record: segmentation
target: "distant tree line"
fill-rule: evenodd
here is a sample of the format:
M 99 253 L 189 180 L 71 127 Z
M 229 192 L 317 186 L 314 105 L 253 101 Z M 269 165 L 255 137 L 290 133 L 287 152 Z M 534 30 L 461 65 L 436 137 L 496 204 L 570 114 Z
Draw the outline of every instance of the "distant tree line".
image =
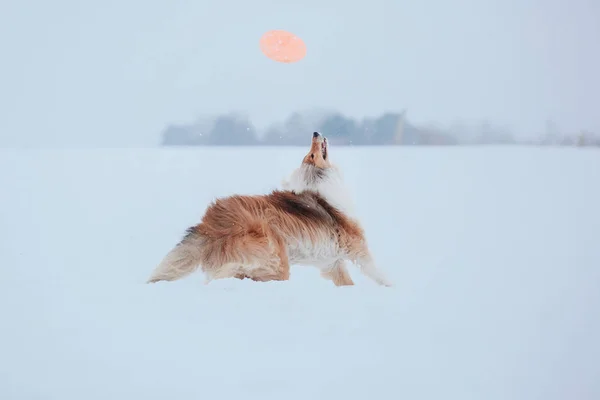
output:
M 261 136 L 247 116 L 234 113 L 220 115 L 213 119 L 199 121 L 186 125 L 169 125 L 162 133 L 161 145 L 166 146 L 253 146 L 257 145 L 296 146 L 304 146 L 307 142 L 307 135 L 314 131 L 322 132 L 334 145 L 450 145 L 473 144 L 527 144 L 589 146 L 600 146 L 600 138 L 588 132 L 570 136 L 559 136 L 552 132 L 535 141 L 517 141 L 506 128 L 494 127 L 487 123 L 483 123 L 475 127 L 459 126 L 444 129 L 430 126 L 417 126 L 409 121 L 404 112 L 388 112 L 373 118 L 354 119 L 339 113 L 330 113 L 316 118 L 297 113 L 293 113 L 282 123 L 271 125 Z

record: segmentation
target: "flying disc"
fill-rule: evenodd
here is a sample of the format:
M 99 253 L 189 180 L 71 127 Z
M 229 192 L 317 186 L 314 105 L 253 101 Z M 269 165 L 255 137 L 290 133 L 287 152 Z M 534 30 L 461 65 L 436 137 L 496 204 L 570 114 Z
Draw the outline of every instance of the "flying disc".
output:
M 306 56 L 306 46 L 302 39 L 290 32 L 282 30 L 272 30 L 265 33 L 260 39 L 260 47 L 262 52 L 269 58 L 277 62 L 290 63 L 299 61 Z

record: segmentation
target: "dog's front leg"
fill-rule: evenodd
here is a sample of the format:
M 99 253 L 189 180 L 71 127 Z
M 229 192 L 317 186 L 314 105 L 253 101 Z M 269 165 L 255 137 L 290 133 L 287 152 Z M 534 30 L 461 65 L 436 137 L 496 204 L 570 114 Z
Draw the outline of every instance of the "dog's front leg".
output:
M 336 260 L 330 269 L 321 272 L 322 277 L 333 281 L 336 286 L 348 286 L 355 285 L 345 265 L 344 260 Z
M 391 283 L 380 270 L 376 266 L 370 253 L 367 251 L 357 258 L 356 263 L 359 267 L 360 271 L 365 275 L 373 280 L 377 283 L 384 286 L 391 287 L 392 285 Z

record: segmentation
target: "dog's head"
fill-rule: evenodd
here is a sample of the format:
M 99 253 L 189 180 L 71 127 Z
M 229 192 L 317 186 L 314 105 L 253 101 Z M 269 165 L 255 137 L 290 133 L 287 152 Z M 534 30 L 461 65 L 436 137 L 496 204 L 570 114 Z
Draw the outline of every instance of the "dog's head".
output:
M 293 171 L 289 178 L 282 181 L 282 186 L 285 190 L 289 190 L 299 193 L 308 190 L 317 192 L 333 206 L 348 213 L 352 213 L 353 208 L 351 199 L 346 190 L 340 170 L 335 165 L 330 162 L 330 157 L 327 139 L 318 132 L 312 134 L 311 146 L 309 151 L 304 157 L 300 166 Z
M 328 156 L 328 147 L 327 138 L 323 136 L 318 132 L 314 132 L 312 135 L 311 146 L 308 154 L 304 157 L 302 162 L 303 164 L 313 166 L 319 169 L 326 169 L 331 167 Z
M 289 181 L 284 181 L 284 188 L 296 191 L 300 191 L 310 189 L 314 190 L 318 186 L 322 184 L 329 179 L 335 168 L 334 168 L 329 159 L 329 152 L 327 139 L 318 132 L 314 132 L 312 135 L 310 151 L 303 158 L 300 167 L 295 170 L 290 177 Z

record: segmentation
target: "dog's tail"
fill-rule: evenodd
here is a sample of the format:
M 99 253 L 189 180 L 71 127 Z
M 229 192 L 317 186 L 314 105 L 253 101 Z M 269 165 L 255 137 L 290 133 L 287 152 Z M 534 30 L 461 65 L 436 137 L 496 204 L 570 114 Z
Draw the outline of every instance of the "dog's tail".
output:
M 200 265 L 203 255 L 203 250 L 205 239 L 192 228 L 187 230 L 187 234 L 163 259 L 159 265 L 155 268 L 147 282 L 148 283 L 154 283 L 160 281 L 172 281 L 180 279 L 194 272 Z

